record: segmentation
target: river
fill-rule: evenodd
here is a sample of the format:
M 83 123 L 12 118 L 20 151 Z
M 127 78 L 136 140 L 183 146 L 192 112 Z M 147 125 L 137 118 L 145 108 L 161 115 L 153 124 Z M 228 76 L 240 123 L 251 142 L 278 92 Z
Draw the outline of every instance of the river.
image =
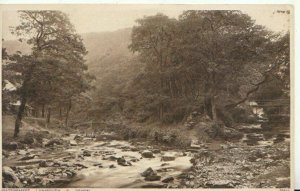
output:
M 73 134 L 67 135 L 62 138 L 66 144 L 53 145 L 52 147 L 34 148 L 27 148 L 9 152 L 8 156 L 3 158 L 3 166 L 8 166 L 12 167 L 24 187 L 72 187 L 105 188 L 146 188 L 150 187 L 154 188 L 171 187 L 214 187 L 214 183 L 210 183 L 209 180 L 225 177 L 229 180 L 244 176 L 242 170 L 246 164 L 255 166 L 259 169 L 264 169 L 266 164 L 276 161 L 275 167 L 259 173 L 269 173 L 276 169 L 289 163 L 289 158 L 276 158 L 284 152 L 285 156 L 288 156 L 289 150 L 289 132 L 286 128 L 272 131 L 262 131 L 260 125 L 247 125 L 240 126 L 240 130 L 245 132 L 243 138 L 238 142 L 227 142 L 207 144 L 203 147 L 182 149 L 168 148 L 158 145 L 154 146 L 146 142 L 105 139 L 100 141 L 83 135 Z M 251 170 L 245 173 L 245 177 L 240 179 L 241 184 L 233 186 L 236 187 L 258 187 L 252 182 L 256 179 L 248 179 Z M 191 160 L 203 155 L 202 153 L 207 153 L 215 155 L 212 162 L 207 160 L 192 164 Z M 152 169 L 158 178 L 151 181 L 148 180 L 141 174 L 149 168 Z M 231 167 L 235 167 L 232 177 L 228 176 L 228 172 Z M 264 153 L 253 159 L 252 152 L 259 152 Z M 143 152 L 149 152 L 154 156 L 148 157 L 143 157 Z M 184 182 L 181 175 L 190 172 L 195 173 L 184 178 Z M 196 177 L 204 174 L 206 168 L 208 173 L 207 177 Z M 258 172 L 251 172 L 252 177 L 257 176 Z M 81 140 L 74 143 L 77 136 Z M 282 175 L 281 178 L 290 178 L 286 175 Z M 228 165 L 226 172 L 221 171 Z M 196 171 L 199 165 L 201 171 Z M 239 181 L 233 181 L 232 185 Z

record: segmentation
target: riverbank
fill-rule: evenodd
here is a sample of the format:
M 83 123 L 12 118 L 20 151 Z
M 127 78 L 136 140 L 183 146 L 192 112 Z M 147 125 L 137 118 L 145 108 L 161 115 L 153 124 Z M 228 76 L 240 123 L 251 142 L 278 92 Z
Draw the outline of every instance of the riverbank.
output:
M 137 137 L 124 140 L 124 136 L 112 131 L 106 131 L 106 127 L 95 133 L 84 133 L 79 128 L 75 134 L 60 133 L 56 134 L 48 133 L 48 137 L 43 137 L 40 145 L 21 144 L 24 146 L 3 150 L 3 187 L 95 187 L 115 188 L 119 187 L 134 188 L 219 188 L 268 188 L 273 187 L 284 188 L 289 187 L 290 179 L 290 150 L 289 131 L 283 128 L 265 131 L 258 125 L 244 125 L 238 126 L 239 131 L 243 132 L 243 139 L 234 141 L 216 140 L 199 140 L 188 146 L 180 147 L 168 143 L 164 144 L 150 136 L 145 138 Z M 185 136 L 194 139 L 196 135 L 191 128 Z M 122 130 L 127 131 L 128 127 Z

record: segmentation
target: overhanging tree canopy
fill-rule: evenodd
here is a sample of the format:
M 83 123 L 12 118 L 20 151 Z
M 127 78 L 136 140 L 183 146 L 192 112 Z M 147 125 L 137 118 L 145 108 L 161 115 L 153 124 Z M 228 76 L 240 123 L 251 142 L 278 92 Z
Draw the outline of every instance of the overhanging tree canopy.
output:
M 18 59 L 10 63 L 12 69 L 19 73 L 21 77 L 20 80 L 21 87 L 19 92 L 21 103 L 16 121 L 15 130 L 15 136 L 18 135 L 19 130 L 26 103 L 31 102 L 35 102 L 39 104 L 46 104 L 50 105 L 59 102 L 70 102 L 71 99 L 90 88 L 89 83 L 93 78 L 86 73 L 87 67 L 84 63 L 84 57 L 87 52 L 81 38 L 76 32 L 67 15 L 60 11 L 19 11 L 20 15 L 21 24 L 15 28 L 12 32 L 20 37 L 21 41 L 26 40 L 28 44 L 32 46 L 32 54 L 28 56 L 24 56 L 20 55 Z M 25 61 L 29 59 L 31 61 Z

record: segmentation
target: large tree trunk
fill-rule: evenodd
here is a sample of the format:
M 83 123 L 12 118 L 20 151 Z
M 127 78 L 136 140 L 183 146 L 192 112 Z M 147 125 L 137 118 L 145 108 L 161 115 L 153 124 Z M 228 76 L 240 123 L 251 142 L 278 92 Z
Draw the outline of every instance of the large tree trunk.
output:
M 59 111 L 59 119 L 62 120 L 62 108 L 60 106 Z
M 46 117 L 45 116 L 45 104 L 43 104 L 42 107 L 42 118 Z
M 25 109 L 27 100 L 26 97 L 26 95 L 23 95 L 21 99 L 21 103 L 18 111 L 17 117 L 15 123 L 14 137 L 18 137 L 19 131 L 21 124 L 21 123 Z
M 18 137 L 19 131 L 26 106 L 28 93 L 27 91 L 28 83 L 30 80 L 34 69 L 36 65 L 31 65 L 29 69 L 27 74 L 25 76 L 24 82 L 22 87 L 21 90 L 21 101 L 17 116 L 15 123 L 14 137 Z
M 70 98 L 69 103 L 67 110 L 65 121 L 65 126 L 68 127 L 68 124 L 69 114 L 72 107 L 72 103 Z
M 50 124 L 51 114 L 51 108 L 49 107 L 48 109 L 46 122 L 47 126 Z
M 204 105 L 204 113 L 212 119 L 213 119 L 212 111 L 211 98 L 210 96 L 205 96 Z
M 212 118 L 214 122 L 217 122 L 217 116 L 216 103 L 216 99 L 215 101 L 216 97 L 215 99 L 216 96 L 212 96 L 211 99 L 211 106 Z
M 37 108 L 39 107 L 35 108 L 35 117 L 37 117 L 38 119 L 39 115 L 39 108 Z
M 161 103 L 159 107 L 159 119 L 162 120 L 163 118 L 163 104 Z

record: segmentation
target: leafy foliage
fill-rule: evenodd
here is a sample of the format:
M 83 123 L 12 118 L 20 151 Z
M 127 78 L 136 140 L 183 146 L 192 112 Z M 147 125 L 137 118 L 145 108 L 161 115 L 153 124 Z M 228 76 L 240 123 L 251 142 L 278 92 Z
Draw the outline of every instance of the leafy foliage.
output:
M 102 60 L 98 58 L 97 63 L 118 66 L 117 69 L 109 70 L 114 67 L 106 66 L 101 73 L 105 78 L 98 79 L 99 84 L 96 98 L 98 107 L 95 112 L 107 117 L 115 113 L 120 113 L 130 119 L 141 122 L 154 121 L 159 120 L 163 123 L 177 123 L 183 120 L 193 111 L 205 112 L 214 120 L 230 121 L 230 115 L 235 113 L 235 107 L 250 99 L 257 99 L 255 93 L 262 90 L 267 83 L 273 83 L 274 77 L 285 81 L 286 85 L 275 88 L 280 92 L 288 87 L 289 81 L 289 34 L 282 36 L 267 30 L 262 26 L 258 25 L 247 15 L 239 11 L 184 11 L 178 19 L 171 19 L 162 14 L 142 18 L 137 20 L 137 25 L 132 28 L 130 49 L 138 59 L 131 58 L 123 62 L 119 57 L 118 53 L 111 53 Z
M 23 56 L 20 52 L 11 56 L 9 61 L 4 68 L 12 73 L 10 81 L 20 84 L 17 90 L 21 102 L 16 123 L 16 127 L 15 136 L 17 136 L 19 127 L 26 104 L 29 103 L 37 108 L 42 105 L 43 109 L 47 104 L 48 114 L 47 121 L 50 122 L 51 109 L 55 107 L 60 107 L 64 105 L 68 105 L 66 117 L 66 125 L 73 99 L 79 96 L 90 88 L 90 82 L 94 78 L 87 73 L 87 67 L 84 63 L 84 57 L 87 52 L 81 38 L 75 31 L 66 14 L 59 11 L 19 11 L 20 15 L 21 24 L 15 28 L 12 32 L 20 37 L 20 41 L 27 40 L 27 42 L 32 48 L 32 54 Z

